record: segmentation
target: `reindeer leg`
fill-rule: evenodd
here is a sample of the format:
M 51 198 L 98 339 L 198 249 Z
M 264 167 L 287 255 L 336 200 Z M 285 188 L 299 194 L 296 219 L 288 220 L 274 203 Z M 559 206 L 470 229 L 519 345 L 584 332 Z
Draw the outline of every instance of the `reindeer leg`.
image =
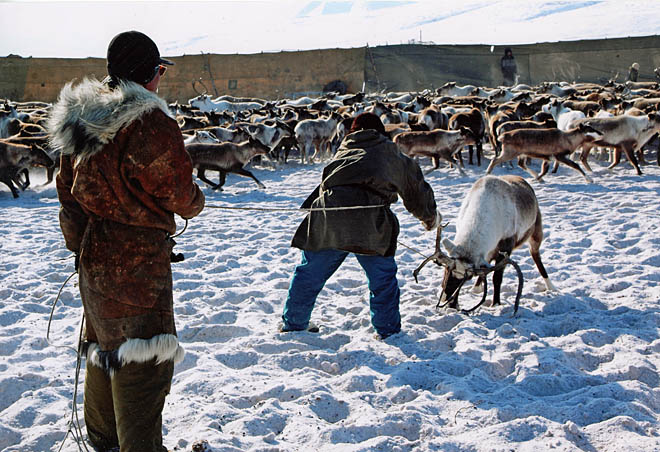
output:
M 537 267 L 546 285 L 547 291 L 558 291 L 549 279 L 548 274 L 541 260 L 540 252 L 540 248 L 543 238 L 543 234 L 542 219 L 540 211 L 537 210 L 536 220 L 533 231 L 528 242 L 531 256 Z
M 574 169 L 580 173 L 585 179 L 589 183 L 593 183 L 593 180 L 582 170 L 578 164 L 568 158 L 567 156 L 570 151 L 565 151 L 556 155 L 555 158 L 560 162 Z
M 27 168 L 22 168 L 12 174 L 11 179 L 15 184 L 17 188 L 23 191 L 30 185 L 29 172 Z
M 9 168 L 3 168 L 0 172 L 0 182 L 2 182 L 6 184 L 10 189 L 14 198 L 18 198 L 19 196 L 19 192 L 17 188 L 15 187 L 11 176 L 5 172 L 12 170 Z
M 249 171 L 244 168 L 238 168 L 240 169 L 232 170 L 232 172 L 243 176 L 252 178 L 257 184 L 261 189 L 265 189 L 266 187 Z
M 502 284 L 504 270 L 506 266 L 496 269 L 493 273 L 493 299 L 492 306 L 500 305 L 501 301 L 500 297 L 501 291 L 501 282 Z M 500 252 L 496 258 L 496 266 L 504 260 L 508 258 L 513 250 L 514 244 L 514 238 L 513 237 L 502 240 L 498 245 L 499 252 Z
M 201 180 L 208 184 L 212 189 L 216 189 L 219 187 L 218 186 L 208 179 L 205 175 L 205 170 L 209 168 L 199 165 L 197 172 L 197 177 Z
M 479 140 L 476 145 L 476 152 L 477 162 L 477 166 L 481 167 L 481 162 L 483 151 L 483 146 L 481 140 Z
M 542 182 L 541 178 L 543 177 L 544 173 L 539 175 L 533 170 L 527 167 L 527 161 L 528 157 L 524 156 L 519 156 L 518 159 L 518 165 L 527 172 L 535 179 L 541 182 Z M 543 171 L 543 166 L 542 169 Z M 546 171 L 547 173 L 547 168 Z
M 590 153 L 593 146 L 585 144 L 584 144 L 582 148 L 582 150 L 580 158 L 581 163 L 582 163 L 586 170 L 593 173 L 593 171 L 589 165 L 587 161 Z
M 456 154 L 458 158 L 458 161 L 460 161 L 460 163 L 463 167 L 463 163 L 462 150 L 459 150 Z M 472 155 L 470 150 L 469 157 L 469 164 L 472 164 Z
M 471 165 L 474 165 L 473 160 L 474 146 L 472 145 L 468 145 L 468 154 L 469 162 L 467 162 Z
M 636 152 L 637 158 L 640 165 L 646 165 L 647 163 L 646 159 L 645 159 L 643 147 L 640 147 Z
M 635 169 L 637 173 L 637 175 L 642 175 L 641 168 L 640 170 L 639 164 L 636 157 L 635 158 L 635 153 L 634 149 L 632 145 L 628 143 L 624 143 L 623 146 L 623 150 L 626 156 L 632 165 Z
M 557 160 L 555 160 L 554 164 L 553 162 L 553 167 L 552 174 L 556 174 L 558 170 L 559 166 L 559 161 Z
M 619 146 L 614 147 L 614 153 L 612 163 L 606 169 L 611 170 L 620 163 L 621 157 L 621 150 Z
M 223 191 L 222 186 L 225 184 L 226 180 L 226 176 L 227 172 L 222 170 L 218 169 L 219 173 L 218 179 L 219 181 L 217 185 L 212 188 L 215 190 Z
M 462 159 L 461 161 L 461 165 L 455 160 L 453 156 L 448 156 L 450 157 L 446 159 L 449 163 L 455 165 L 459 172 L 462 176 L 466 176 L 466 174 L 462 168 Z
M 515 153 L 512 152 L 507 149 L 502 149 L 499 156 L 496 156 L 490 163 L 486 171 L 486 174 L 490 174 L 496 165 L 504 163 L 516 157 Z
M 56 165 L 52 165 L 54 166 L 49 167 L 46 169 L 47 173 L 47 181 L 42 185 L 47 185 L 51 183 L 53 180 L 55 169 Z

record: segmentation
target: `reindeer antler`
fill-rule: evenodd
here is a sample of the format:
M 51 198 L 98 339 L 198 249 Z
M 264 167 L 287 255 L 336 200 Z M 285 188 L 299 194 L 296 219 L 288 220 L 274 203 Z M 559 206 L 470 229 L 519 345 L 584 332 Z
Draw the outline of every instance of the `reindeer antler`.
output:
M 203 81 L 201 77 L 197 80 L 193 80 L 192 85 L 193 90 L 200 96 L 205 95 L 207 95 L 208 91 L 208 89 L 204 83 L 203 82 Z M 200 93 L 197 89 L 196 87 L 196 83 L 200 83 L 203 87 L 204 89 L 204 93 Z
M 436 262 L 436 264 L 442 266 L 442 265 L 447 266 L 451 265 L 452 259 L 445 254 L 441 250 L 441 237 L 442 231 L 448 224 L 443 225 L 439 224 L 437 228 L 436 236 L 435 253 L 428 257 L 414 270 L 413 275 L 417 283 L 418 279 L 417 277 L 422 268 L 429 262 L 432 260 Z

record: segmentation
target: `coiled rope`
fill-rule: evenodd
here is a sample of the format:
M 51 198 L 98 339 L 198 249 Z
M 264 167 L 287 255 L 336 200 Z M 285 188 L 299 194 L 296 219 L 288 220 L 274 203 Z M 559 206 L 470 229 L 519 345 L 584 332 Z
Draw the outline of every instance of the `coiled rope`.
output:
M 72 401 L 72 408 L 71 417 L 67 425 L 68 429 L 64 437 L 61 442 L 58 452 L 62 450 L 70 433 L 78 447 L 79 451 L 90 452 L 84 441 L 80 420 L 78 416 L 77 402 L 77 398 L 82 357 L 82 350 L 83 342 L 82 335 L 84 327 L 84 313 L 81 319 L 77 349 L 67 345 L 62 345 L 54 344 L 50 339 L 50 331 L 56 306 L 63 290 L 66 285 L 77 272 L 77 270 L 68 276 L 61 286 L 53 303 L 49 317 L 47 329 L 46 340 L 48 344 L 54 347 L 67 349 L 76 353 L 76 363 Z

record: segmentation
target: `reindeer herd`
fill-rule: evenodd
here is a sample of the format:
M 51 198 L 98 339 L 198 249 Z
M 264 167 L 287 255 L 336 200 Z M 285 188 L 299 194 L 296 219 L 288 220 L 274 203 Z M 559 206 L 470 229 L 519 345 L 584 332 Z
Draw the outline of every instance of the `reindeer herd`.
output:
M 548 161 L 564 164 L 574 169 L 591 183 L 589 157 L 594 149 L 600 158 L 607 153 L 611 161 L 610 170 L 618 164 L 623 153 L 638 174 L 642 174 L 640 164 L 646 162 L 643 152 L 657 149 L 657 133 L 660 129 L 660 117 L 657 112 L 660 101 L 660 87 L 654 82 L 635 82 L 598 84 L 546 82 L 536 86 L 522 85 L 494 88 L 458 85 L 452 81 L 433 91 L 427 90 L 420 93 L 362 93 L 342 95 L 331 92 L 317 98 L 305 97 L 272 101 L 262 99 L 221 96 L 214 99 L 203 93 L 184 104 L 170 103 L 171 114 L 177 118 L 199 179 L 215 189 L 221 189 L 228 172 L 250 177 L 263 189 L 263 185 L 245 166 L 256 156 L 272 162 L 288 162 L 290 155 L 297 156 L 302 164 L 329 160 L 349 129 L 352 118 L 367 110 L 380 116 L 390 137 L 410 157 L 430 157 L 435 170 L 443 160 L 463 174 L 462 150 L 468 150 L 468 164 L 480 166 L 485 148 L 491 161 L 485 173 L 491 173 L 495 166 L 517 158 L 518 164 L 539 181 L 548 172 Z M 48 182 L 52 181 L 53 170 L 59 158 L 49 149 L 47 132 L 44 127 L 50 105 L 43 102 L 12 102 L 5 99 L 0 110 L 0 180 L 9 187 L 14 197 L 29 186 L 29 169 L 36 166 L 48 167 Z M 540 174 L 529 168 L 530 159 L 544 160 Z M 219 171 L 219 183 L 213 183 L 206 176 L 206 171 Z
M 228 172 L 252 178 L 259 188 L 265 188 L 253 173 L 244 167 L 256 157 L 277 167 L 297 155 L 302 165 L 330 159 L 349 130 L 354 117 L 363 112 L 372 112 L 382 119 L 386 132 L 402 152 L 413 158 L 429 157 L 433 165 L 429 172 L 439 168 L 441 160 L 464 175 L 462 150 L 468 150 L 468 164 L 480 166 L 483 156 L 490 159 L 485 176 L 477 181 L 463 202 L 458 218 L 454 242 L 441 239 L 442 226 L 438 228 L 435 253 L 423 262 L 414 275 L 431 259 L 446 269 L 440 301 L 457 309 L 459 288 L 470 278 L 477 277 L 477 285 L 485 284 L 487 274 L 493 273 L 495 304 L 499 304 L 503 267 L 510 263 L 516 267 L 520 282 L 516 306 L 522 289 L 522 273 L 509 257 L 512 251 L 525 243 L 529 245 L 532 257 L 549 290 L 554 288 L 541 261 L 539 249 L 543 238 L 541 214 L 532 187 L 519 176 L 489 177 L 495 167 L 517 158 L 517 164 L 539 182 L 548 173 L 550 161 L 569 166 L 591 184 L 589 155 L 610 159 L 609 171 L 619 164 L 623 153 L 638 175 L 642 174 L 640 163 L 646 163 L 645 152 L 654 152 L 659 166 L 660 85 L 651 82 L 571 83 L 546 82 L 536 86 L 522 85 L 495 88 L 460 86 L 450 82 L 435 90 L 418 93 L 362 93 L 342 95 L 329 93 L 317 98 L 304 97 L 274 101 L 223 96 L 212 99 L 203 93 L 184 104 L 170 103 L 171 115 L 177 119 L 198 178 L 213 189 L 222 190 Z M 5 99 L 0 110 L 0 180 L 8 186 L 15 198 L 30 185 L 29 172 L 32 167 L 47 167 L 47 183 L 51 182 L 59 158 L 50 150 L 46 125 L 50 104 L 39 102 L 12 102 Z M 537 173 L 528 166 L 533 158 L 542 160 L 541 172 Z M 207 178 L 206 171 L 218 171 L 218 184 Z M 449 254 L 440 251 L 441 242 Z

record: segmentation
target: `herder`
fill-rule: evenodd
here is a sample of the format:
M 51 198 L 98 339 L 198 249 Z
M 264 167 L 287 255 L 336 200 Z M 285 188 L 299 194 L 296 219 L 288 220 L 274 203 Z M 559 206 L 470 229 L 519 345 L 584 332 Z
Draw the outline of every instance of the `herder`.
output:
M 174 363 L 182 359 L 184 353 L 178 342 L 174 322 L 172 280 L 170 257 L 174 242 L 170 237 L 176 230 L 174 213 L 187 219 L 198 215 L 204 206 L 204 195 L 192 179 L 192 167 L 177 123 L 170 115 L 166 102 L 156 94 L 160 80 L 170 62 L 161 58 L 156 44 L 142 32 L 128 31 L 115 36 L 109 45 L 107 53 L 108 77 L 102 82 L 87 78 L 77 85 L 66 84 L 53 108 L 48 126 L 53 146 L 61 150 L 61 167 L 56 182 L 60 204 L 60 224 L 67 248 L 75 253 L 85 320 L 85 340 L 88 345 L 84 394 L 84 411 L 89 440 L 98 451 L 166 452 L 162 444 L 162 409 L 171 384 Z
M 302 208 L 324 209 L 357 206 L 373 206 L 352 210 L 312 211 L 303 221 L 294 235 L 292 246 L 302 249 L 302 263 L 296 267 L 285 304 L 280 331 L 317 330 L 309 321 L 316 299 L 326 282 L 339 267 L 349 253 L 353 253 L 366 273 L 370 292 L 370 304 L 371 322 L 379 339 L 383 339 L 399 332 L 401 328 L 399 305 L 400 293 L 396 277 L 397 267 L 394 258 L 399 230 L 398 220 L 389 207 L 400 195 L 407 210 L 422 222 L 427 230 L 435 229 L 440 221 L 432 188 L 425 181 L 418 164 L 399 151 L 398 147 L 386 137 L 384 127 L 378 116 L 371 113 L 363 113 L 354 120 L 350 130 L 333 159 L 323 170 L 322 182 L 303 204 Z

